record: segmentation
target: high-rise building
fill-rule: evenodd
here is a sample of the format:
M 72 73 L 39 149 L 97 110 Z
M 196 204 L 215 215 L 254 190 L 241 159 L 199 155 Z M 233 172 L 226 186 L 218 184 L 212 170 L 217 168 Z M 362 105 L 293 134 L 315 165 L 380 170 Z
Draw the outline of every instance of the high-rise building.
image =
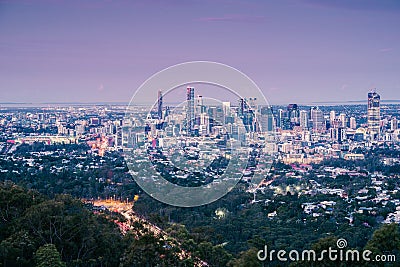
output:
M 246 98 L 246 101 L 248 105 L 248 107 L 249 105 L 251 109 L 256 110 L 258 109 L 257 104 L 257 98 L 249 98 L 248 102 Z
M 304 110 L 301 110 L 300 113 L 300 126 L 301 126 L 303 130 L 307 130 L 309 127 L 309 118 L 308 111 Z
M 283 128 L 283 122 L 285 114 L 285 113 L 283 109 L 278 109 L 276 119 L 276 126 L 279 128 Z
M 273 130 L 273 116 L 270 108 L 268 107 L 263 107 L 260 109 L 260 113 L 259 120 L 260 118 L 259 124 L 261 133 L 262 132 L 268 132 Z
M 227 123 L 228 121 L 228 119 L 231 115 L 231 103 L 229 102 L 222 102 L 222 106 L 224 119 L 224 123 Z
M 160 89 L 158 92 L 158 109 L 157 113 L 158 115 L 158 119 L 161 120 L 163 119 L 162 113 L 163 109 L 163 97 L 162 92 Z
M 350 128 L 352 129 L 356 129 L 357 127 L 357 125 L 355 117 L 351 117 L 350 120 Z
M 339 116 L 340 122 L 340 124 L 342 128 L 346 128 L 347 126 L 347 120 L 346 115 L 345 113 L 341 113 Z
M 330 111 L 330 121 L 331 125 L 332 125 L 336 118 L 336 115 L 334 110 Z
M 231 111 L 231 103 L 229 102 L 222 102 L 222 106 L 224 114 L 224 116 L 230 116 L 231 114 L 230 115 Z
M 320 107 L 313 107 L 311 110 L 311 118 L 313 126 L 313 130 L 319 132 L 323 131 L 325 127 L 324 124 L 324 119 L 323 112 L 318 108 Z
M 195 122 L 195 111 L 194 98 L 194 94 L 195 88 L 193 87 L 187 87 L 187 100 L 186 119 L 186 127 L 187 135 L 191 135 L 193 133 Z
M 368 94 L 368 110 L 367 114 L 368 124 L 368 129 L 372 139 L 376 139 L 379 137 L 380 133 L 380 95 L 374 91 L 369 93 Z
M 201 113 L 199 116 L 199 134 L 204 135 L 209 134 L 210 127 L 209 126 L 209 116 L 205 113 Z
M 244 114 L 244 112 L 246 105 L 245 100 L 242 98 L 240 98 L 239 101 L 238 116 L 242 118 Z
M 338 127 L 340 128 L 331 128 L 329 129 L 330 137 L 331 139 L 339 142 L 340 143 L 346 139 L 346 130 L 344 128 Z
M 203 103 L 203 99 L 202 95 L 198 95 L 196 99 L 195 108 L 195 115 L 197 118 L 200 114 L 205 112 L 205 108 Z
M 337 128 L 342 127 L 342 123 L 339 117 L 337 117 L 332 121 L 330 121 L 330 128 Z
M 257 107 L 256 98 L 250 98 L 249 102 L 247 99 L 246 99 L 240 98 L 239 101 L 238 115 L 242 120 L 244 125 L 248 131 L 254 131 L 256 122 L 255 120 Z
M 289 104 L 287 107 L 287 118 L 290 130 L 294 128 L 292 127 L 299 124 L 299 112 L 298 105 L 296 104 Z
M 398 129 L 398 122 L 397 118 L 393 117 L 391 121 L 391 130 L 393 130 L 393 131 Z

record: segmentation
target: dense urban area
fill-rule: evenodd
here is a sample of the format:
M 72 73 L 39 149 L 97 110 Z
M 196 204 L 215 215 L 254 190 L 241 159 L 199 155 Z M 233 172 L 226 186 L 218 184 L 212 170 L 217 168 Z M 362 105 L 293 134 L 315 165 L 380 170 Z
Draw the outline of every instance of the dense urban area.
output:
M 393 255 L 399 261 L 400 235 L 398 227 L 400 220 L 400 131 L 399 126 L 400 104 L 383 102 L 376 91 L 368 93 L 367 102 L 338 105 L 307 106 L 292 104 L 285 106 L 258 106 L 256 98 L 240 99 L 235 103 L 224 102 L 219 106 L 206 105 L 200 96 L 195 97 L 195 87 L 187 87 L 186 103 L 180 112 L 173 112 L 173 107 L 164 105 L 161 90 L 153 108 L 149 111 L 142 107 L 133 107 L 128 113 L 125 105 L 98 104 L 88 105 L 46 105 L 35 107 L 0 106 L 0 266 L 30 266 L 51 254 L 56 266 L 263 266 L 256 253 L 266 245 L 274 249 L 299 250 L 312 248 L 318 251 L 336 244 L 337 239 L 346 238 L 349 248 L 371 250 L 374 254 Z M 220 175 L 229 160 L 226 147 L 251 147 L 246 168 L 241 173 L 243 177 L 231 192 L 215 202 L 197 207 L 185 208 L 171 206 L 155 200 L 140 188 L 133 177 L 143 175 L 143 179 L 155 179 L 147 176 L 147 170 L 132 171 L 126 161 L 126 152 L 148 155 L 156 170 L 173 183 L 186 186 L 195 186 L 218 183 Z M 206 137 L 214 140 L 216 148 L 209 153 L 215 158 L 202 174 L 192 175 L 171 165 L 166 156 L 166 147 L 181 150 L 183 158 L 191 162 L 200 162 L 200 150 Z M 262 182 L 254 186 L 250 180 L 259 167 L 261 151 L 267 150 L 273 156 L 270 169 L 266 169 Z M 337 261 L 307 262 L 291 262 L 295 266 L 380 266 L 376 263 L 356 262 L 346 265 Z M 183 136 L 192 142 L 172 142 Z M 382 266 L 396 266 L 396 262 L 385 262 Z M 274 261 L 267 265 L 282 266 L 282 262 Z

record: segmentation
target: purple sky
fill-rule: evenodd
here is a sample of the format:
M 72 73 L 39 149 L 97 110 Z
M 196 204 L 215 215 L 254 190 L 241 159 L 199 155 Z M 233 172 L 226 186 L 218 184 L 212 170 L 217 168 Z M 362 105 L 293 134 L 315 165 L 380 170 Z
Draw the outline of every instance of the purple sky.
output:
M 400 99 L 400 1 L 394 0 L 344 0 L 262 1 L 234 0 L 171 0 L 101 1 L 41 0 L 37 1 L 19 0 L 0 1 L 0 102 L 62 102 L 129 101 L 134 91 L 151 75 L 171 65 L 187 61 L 200 60 L 216 61 L 230 65 L 242 71 L 254 80 L 263 91 L 271 104 L 283 104 L 291 102 L 308 103 L 315 101 L 340 101 L 365 99 L 370 88 L 376 88 L 383 99 Z

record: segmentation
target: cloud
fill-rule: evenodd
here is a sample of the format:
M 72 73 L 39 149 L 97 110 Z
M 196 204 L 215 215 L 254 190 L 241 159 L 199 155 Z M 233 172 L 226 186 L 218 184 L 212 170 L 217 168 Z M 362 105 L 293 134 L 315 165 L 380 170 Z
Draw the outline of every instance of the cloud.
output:
M 384 53 L 389 52 L 393 50 L 392 48 L 383 48 L 378 50 L 380 51 L 378 52 Z
M 239 15 L 235 14 L 237 15 L 227 15 L 215 17 L 204 17 L 197 19 L 198 21 L 213 22 L 241 22 L 252 23 L 261 22 L 265 20 L 265 17 L 263 16 L 257 16 L 243 15 Z

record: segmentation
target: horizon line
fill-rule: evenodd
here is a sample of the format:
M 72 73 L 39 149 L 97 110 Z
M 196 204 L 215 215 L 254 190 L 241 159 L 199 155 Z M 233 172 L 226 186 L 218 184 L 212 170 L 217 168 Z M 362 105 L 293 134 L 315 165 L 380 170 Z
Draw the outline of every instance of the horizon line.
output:
M 129 105 L 130 102 L 122 101 L 92 101 L 86 102 L 80 101 L 76 101 L 58 102 L 60 101 L 52 102 L 19 102 L 10 101 L 6 102 L 0 102 L 0 105 L 69 105 L 67 104 L 76 105 L 113 105 L 111 104 L 118 105 Z M 270 106 L 278 106 L 295 103 L 299 105 L 303 105 L 324 104 L 355 104 L 353 105 L 367 103 L 368 100 L 356 100 L 334 101 L 320 101 L 300 102 L 290 101 L 283 104 L 271 103 Z M 390 102 L 400 103 L 400 99 L 381 99 L 381 103 L 392 103 Z M 143 103 L 140 105 L 146 105 L 151 103 Z M 175 102 L 170 104 L 176 104 Z

